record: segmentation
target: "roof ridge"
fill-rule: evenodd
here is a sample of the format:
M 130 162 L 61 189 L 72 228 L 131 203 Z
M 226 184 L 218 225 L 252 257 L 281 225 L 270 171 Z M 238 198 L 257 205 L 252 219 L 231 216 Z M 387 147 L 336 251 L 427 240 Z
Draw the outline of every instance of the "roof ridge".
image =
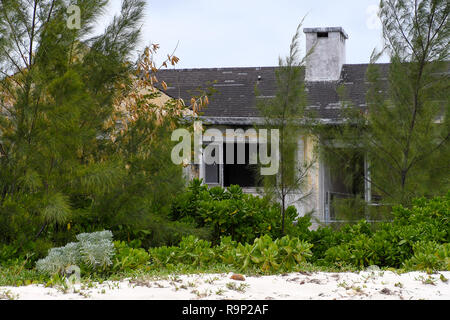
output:
M 216 67 L 210 68 L 206 67 L 202 68 L 190 68 L 170 69 L 163 69 L 159 71 L 206 71 L 204 70 L 212 71 L 216 71 L 237 70 L 245 70 L 243 69 L 250 70 L 257 70 L 255 71 L 262 69 L 272 69 L 280 67 L 278 66 L 261 66 L 259 67 L 252 66 L 248 67 Z
M 369 65 L 372 63 L 354 63 L 356 64 L 349 63 L 345 63 L 347 64 L 343 64 L 343 66 L 356 66 Z M 389 65 L 392 63 L 374 63 L 374 65 Z
M 252 70 L 257 71 L 263 69 L 275 69 L 280 67 L 278 66 L 264 66 L 258 67 L 252 66 L 254 67 L 211 67 L 189 68 L 185 68 L 175 69 L 177 68 L 169 69 L 163 69 L 158 71 L 160 72 L 164 72 L 185 71 L 222 71 L 243 70 Z M 345 66 L 367 66 L 371 64 L 369 63 L 346 63 L 342 65 Z M 374 65 L 389 65 L 392 63 L 374 63 Z

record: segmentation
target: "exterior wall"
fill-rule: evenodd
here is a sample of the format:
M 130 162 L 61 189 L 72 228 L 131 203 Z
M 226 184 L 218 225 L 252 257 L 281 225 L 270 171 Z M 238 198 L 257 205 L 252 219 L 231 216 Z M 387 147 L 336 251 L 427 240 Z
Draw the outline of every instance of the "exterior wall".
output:
M 314 210 L 313 217 L 313 227 L 317 227 L 317 223 L 314 222 L 316 220 L 323 221 L 323 212 L 321 204 L 320 193 L 321 189 L 320 178 L 320 163 L 317 158 L 315 150 L 317 146 L 317 141 L 310 136 L 304 138 L 306 147 L 305 150 L 305 156 L 307 160 L 313 164 L 310 170 L 308 178 L 308 183 L 310 187 L 311 193 L 308 204 L 308 211 Z
M 163 107 L 168 100 L 173 99 L 167 95 L 163 92 L 155 88 L 153 89 L 147 88 L 145 89 L 140 89 L 138 93 L 140 95 L 144 95 L 151 94 L 155 92 L 159 92 L 159 96 L 148 101 L 150 103 L 152 103 L 159 107 Z M 128 104 L 132 104 L 133 100 L 129 97 L 117 102 L 114 106 L 116 110 L 124 112 L 127 112 L 126 105 Z
M 299 198 L 303 198 L 306 195 L 299 192 L 293 193 L 287 197 L 287 205 L 293 205 L 295 206 L 300 217 L 305 215 L 307 213 L 312 212 L 312 228 L 316 229 L 320 223 L 317 222 L 323 222 L 323 209 L 320 201 L 320 183 L 319 174 L 320 164 L 316 161 L 315 152 L 316 141 L 312 137 L 304 136 L 299 139 L 298 158 L 298 163 L 302 164 L 305 159 L 312 164 L 307 177 L 307 183 L 305 187 L 305 193 L 309 194 L 306 198 L 301 201 L 298 201 Z M 261 195 L 263 190 L 257 190 L 253 188 L 244 188 L 243 191 L 255 195 Z

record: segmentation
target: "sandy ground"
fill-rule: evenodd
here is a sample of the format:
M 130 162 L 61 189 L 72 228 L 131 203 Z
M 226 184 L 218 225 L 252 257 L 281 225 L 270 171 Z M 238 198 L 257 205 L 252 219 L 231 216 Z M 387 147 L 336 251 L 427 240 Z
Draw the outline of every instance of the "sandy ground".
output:
M 95 283 L 90 285 L 84 284 L 74 284 L 67 289 L 59 288 L 46 288 L 42 285 L 32 285 L 20 287 L 0 287 L 0 299 L 66 300 L 81 299 L 108 300 L 150 300 L 227 299 L 262 300 L 283 299 L 296 300 L 323 299 L 327 300 L 342 299 L 399 299 L 403 300 L 418 299 L 450 299 L 450 279 L 450 271 L 441 272 L 431 275 L 421 272 L 416 272 L 397 274 L 390 271 L 363 271 L 359 273 L 326 273 L 322 272 L 308 273 L 293 273 L 276 276 L 245 277 L 245 281 L 231 280 L 232 274 L 211 274 L 171 276 L 165 279 L 127 280 L 116 282 Z

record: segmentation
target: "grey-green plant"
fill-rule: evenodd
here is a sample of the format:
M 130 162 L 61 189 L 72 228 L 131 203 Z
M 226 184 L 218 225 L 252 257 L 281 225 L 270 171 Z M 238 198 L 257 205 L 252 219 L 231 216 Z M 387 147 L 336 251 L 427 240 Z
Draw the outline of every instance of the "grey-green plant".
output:
M 50 274 L 63 274 L 68 267 L 73 266 L 85 266 L 92 270 L 100 269 L 104 270 L 112 264 L 112 259 L 115 253 L 114 245 L 112 241 L 113 237 L 111 231 L 102 231 L 98 232 L 77 234 L 77 240 L 80 242 L 72 242 L 63 247 L 55 248 L 50 249 L 48 256 L 36 262 L 36 269 L 40 272 Z
M 86 264 L 93 269 L 100 268 L 104 269 L 112 264 L 112 257 L 114 256 L 115 250 L 114 245 L 112 241 L 113 237 L 111 231 L 101 231 L 99 232 L 89 233 L 85 233 L 77 235 L 77 240 L 79 240 L 80 247 L 80 251 L 82 262 Z

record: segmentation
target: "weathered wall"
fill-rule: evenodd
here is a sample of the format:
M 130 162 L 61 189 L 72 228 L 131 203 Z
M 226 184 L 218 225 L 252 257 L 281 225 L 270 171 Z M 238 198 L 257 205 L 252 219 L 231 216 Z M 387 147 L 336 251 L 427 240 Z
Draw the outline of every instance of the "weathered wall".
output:
M 340 77 L 342 67 L 346 60 L 345 47 L 345 42 L 348 37 L 341 27 L 334 27 L 332 28 L 305 28 L 304 32 L 306 36 L 306 52 L 310 53 L 306 60 L 306 81 L 334 81 L 339 79 Z M 327 33 L 329 37 L 319 37 L 317 33 Z

